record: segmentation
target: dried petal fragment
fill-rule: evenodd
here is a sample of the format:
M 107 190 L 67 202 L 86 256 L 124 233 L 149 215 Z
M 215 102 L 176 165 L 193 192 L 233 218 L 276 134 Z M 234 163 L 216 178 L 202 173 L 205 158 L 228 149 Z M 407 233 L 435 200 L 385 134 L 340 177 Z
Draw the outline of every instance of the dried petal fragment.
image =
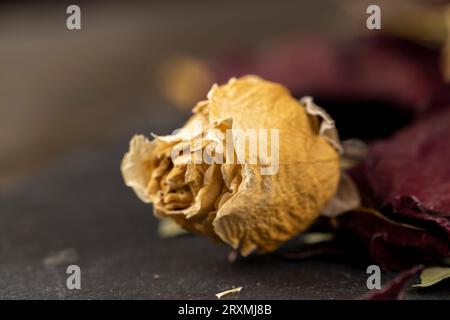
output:
M 424 268 L 421 264 L 410 269 L 399 274 L 392 280 L 385 284 L 382 289 L 368 292 L 367 294 L 360 298 L 360 300 L 403 300 L 404 296 L 404 289 L 408 281 Z
M 450 278 L 450 267 L 430 267 L 423 269 L 420 278 L 421 282 L 418 284 L 412 286 L 416 287 L 429 287 L 444 280 L 445 279 Z
M 233 293 L 239 292 L 241 291 L 243 287 L 238 287 L 236 288 L 235 288 L 218 293 L 216 295 L 217 298 L 220 299 L 226 295 Z

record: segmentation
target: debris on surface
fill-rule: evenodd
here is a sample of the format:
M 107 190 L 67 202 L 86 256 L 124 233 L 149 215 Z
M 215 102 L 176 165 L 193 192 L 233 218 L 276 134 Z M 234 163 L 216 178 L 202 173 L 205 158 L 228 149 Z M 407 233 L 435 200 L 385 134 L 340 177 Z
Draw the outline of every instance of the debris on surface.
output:
M 241 291 L 243 287 L 238 287 L 236 288 L 235 288 L 218 293 L 216 295 L 217 298 L 220 299 L 226 295 L 233 293 L 239 292 Z
M 76 250 L 72 248 L 68 248 L 56 252 L 49 255 L 42 260 L 42 262 L 45 266 L 50 267 L 54 267 L 62 265 L 71 264 L 77 262 L 79 259 L 78 254 Z
M 450 267 L 430 267 L 423 269 L 420 278 L 421 282 L 412 286 L 416 287 L 429 287 L 444 280 L 445 279 L 450 278 Z
M 158 235 L 163 238 L 168 238 L 175 237 L 187 234 L 189 233 L 184 229 L 179 226 L 176 222 L 171 219 L 163 219 L 159 222 L 158 229 Z

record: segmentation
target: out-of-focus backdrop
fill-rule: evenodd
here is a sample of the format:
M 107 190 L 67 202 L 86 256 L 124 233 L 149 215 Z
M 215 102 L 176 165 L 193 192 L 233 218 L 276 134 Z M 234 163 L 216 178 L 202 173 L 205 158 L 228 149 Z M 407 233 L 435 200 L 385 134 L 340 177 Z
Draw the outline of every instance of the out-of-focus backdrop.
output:
M 15 180 L 44 169 L 59 159 L 85 146 L 130 136 L 135 130 L 140 130 L 147 124 L 147 132 L 158 131 L 159 126 L 151 128 L 150 124 L 168 122 L 175 112 L 170 104 L 161 100 L 157 90 L 159 66 L 171 55 L 197 54 L 203 56 L 234 46 L 251 46 L 281 34 L 301 30 L 336 33 L 336 26 L 349 25 L 336 14 L 336 5 L 329 1 L 319 2 L 284 1 L 280 3 L 264 1 L 224 1 L 220 2 L 202 1 L 154 1 L 150 2 L 90 1 L 81 2 L 82 30 L 69 31 L 66 27 L 66 8 L 71 3 L 58 1 L 45 3 L 11 2 L 3 3 L 0 13 L 0 183 L 2 187 Z
M 176 104 L 161 95 L 177 77 L 177 67 L 170 69 L 170 58 L 183 57 L 205 58 L 220 55 L 232 49 L 245 50 L 268 47 L 271 42 L 291 36 L 326 37 L 340 41 L 363 34 L 377 33 L 366 29 L 366 3 L 338 1 L 169 1 L 134 2 L 112 1 L 80 1 L 82 30 L 69 31 L 66 27 L 66 7 L 72 3 L 58 1 L 41 3 L 9 1 L 1 5 L 0 20 L 0 188 L 4 188 L 49 167 L 83 147 L 128 138 L 137 130 L 158 131 L 176 124 L 180 125 L 188 113 L 173 108 Z M 383 17 L 386 28 L 396 20 L 391 17 L 406 13 L 395 7 L 415 8 L 420 2 L 400 1 L 394 5 L 384 1 Z M 191 83 L 197 80 L 203 83 L 210 79 L 196 66 L 191 67 Z M 399 32 L 414 33 L 407 28 L 421 23 L 405 20 L 406 26 Z M 441 35 L 429 27 L 428 37 L 433 41 Z M 308 73 L 297 77 L 309 78 Z

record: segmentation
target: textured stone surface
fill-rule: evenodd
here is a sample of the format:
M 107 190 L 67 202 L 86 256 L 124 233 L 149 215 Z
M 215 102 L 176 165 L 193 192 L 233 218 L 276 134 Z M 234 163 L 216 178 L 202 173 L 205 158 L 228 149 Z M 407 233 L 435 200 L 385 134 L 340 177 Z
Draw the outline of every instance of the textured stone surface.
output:
M 235 299 L 351 299 L 365 293 L 366 269 L 341 263 L 326 261 L 287 262 L 273 256 L 257 257 L 231 264 L 227 260 L 228 249 L 224 246 L 215 245 L 203 237 L 187 236 L 162 240 L 156 235 L 157 221 L 151 214 L 151 207 L 138 201 L 132 191 L 123 185 L 118 167 L 122 152 L 127 147 L 125 143 L 118 147 L 95 150 L 87 150 L 67 160 L 60 166 L 47 173 L 32 179 L 13 190 L 3 192 L 0 197 L 0 298 L 55 299 L 215 299 L 214 294 L 235 286 L 243 286 L 241 293 L 228 296 Z M 77 254 L 82 273 L 82 289 L 70 291 L 65 287 L 67 263 L 55 266 L 44 266 L 43 259 L 66 248 L 73 248 Z M 450 298 L 448 282 L 431 290 L 410 290 L 407 297 L 414 299 Z

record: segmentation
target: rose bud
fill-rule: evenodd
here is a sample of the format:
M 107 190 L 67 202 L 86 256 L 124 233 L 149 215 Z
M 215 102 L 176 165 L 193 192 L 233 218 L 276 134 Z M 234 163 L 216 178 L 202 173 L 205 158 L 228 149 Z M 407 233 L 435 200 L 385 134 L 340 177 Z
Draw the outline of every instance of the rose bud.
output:
M 155 136 L 152 141 L 141 135 L 134 136 L 130 143 L 130 149 L 123 159 L 121 169 L 126 185 L 131 186 L 142 201 L 153 204 L 156 217 L 171 218 L 188 231 L 207 235 L 228 244 L 243 255 L 247 255 L 254 251 L 267 252 L 275 250 L 279 245 L 307 228 L 317 217 L 336 192 L 340 175 L 339 156 L 340 147 L 333 120 L 307 96 L 299 102 L 293 98 L 287 89 L 278 84 L 266 81 L 255 76 L 246 76 L 238 79 L 232 79 L 225 85 L 212 87 L 207 96 L 207 100 L 199 102 L 193 109 L 193 115 L 180 131 L 168 136 Z

